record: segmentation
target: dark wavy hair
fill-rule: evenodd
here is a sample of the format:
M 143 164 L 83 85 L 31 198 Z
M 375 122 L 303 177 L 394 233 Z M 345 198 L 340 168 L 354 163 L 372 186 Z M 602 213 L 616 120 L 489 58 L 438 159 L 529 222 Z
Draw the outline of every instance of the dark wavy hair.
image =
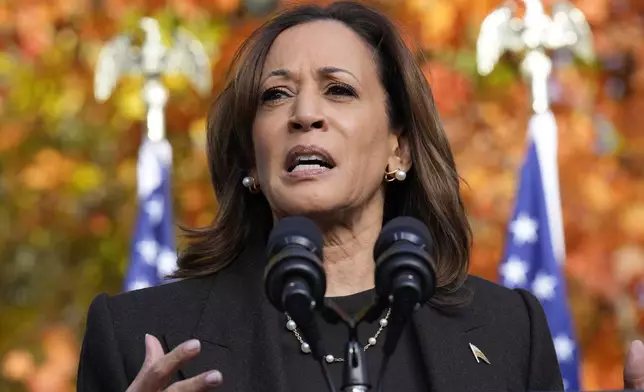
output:
M 248 38 L 235 55 L 225 85 L 209 112 L 207 130 L 207 152 L 211 179 L 219 205 L 215 220 L 210 226 L 196 229 L 183 228 L 189 243 L 178 259 L 179 267 L 173 278 L 187 278 L 212 274 L 233 263 L 248 244 L 265 241 L 273 225 L 273 217 L 267 201 L 261 193 L 251 194 L 240 182 L 253 166 L 254 156 L 251 131 L 259 101 L 260 77 L 267 54 L 275 38 L 288 28 L 305 23 L 322 20 L 334 20 L 344 23 L 373 48 L 381 81 L 387 93 L 389 116 L 392 125 L 408 138 L 412 161 L 412 167 L 405 181 L 386 183 L 384 222 L 398 216 L 412 216 L 425 222 L 435 239 L 434 255 L 438 289 L 431 302 L 434 306 L 445 309 L 464 304 L 469 300 L 469 293 L 460 290 L 468 274 L 471 245 L 471 231 L 459 192 L 460 182 L 448 140 L 442 127 L 430 88 L 421 69 L 392 22 L 383 13 L 356 2 L 342 1 L 327 6 L 305 5 L 295 7 L 279 14 L 265 23 Z

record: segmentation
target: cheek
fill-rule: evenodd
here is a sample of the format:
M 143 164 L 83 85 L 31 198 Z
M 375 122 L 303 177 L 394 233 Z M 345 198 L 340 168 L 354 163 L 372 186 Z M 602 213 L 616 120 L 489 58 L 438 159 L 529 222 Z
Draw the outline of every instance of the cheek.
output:
M 360 153 L 355 153 L 355 157 L 351 163 L 351 182 L 358 190 L 363 187 L 374 188 L 380 184 L 384 175 L 383 168 L 383 162 L 386 162 L 386 155 L 381 152 L 383 152 L 380 146 L 374 145 L 372 149 L 359 154 Z
M 252 134 L 253 143 L 255 155 L 255 165 L 260 183 L 267 183 L 271 176 L 270 173 L 281 168 L 281 162 L 278 162 L 281 155 L 281 146 L 284 145 L 279 139 L 279 132 L 275 132 L 265 125 L 264 121 L 256 121 Z
M 269 160 L 270 154 L 270 136 L 260 127 L 256 126 L 253 130 L 252 135 L 255 157 L 255 162 L 256 168 L 259 172 L 265 167 L 266 167 Z
M 348 152 L 350 172 L 350 180 L 358 191 L 361 187 L 375 188 L 381 184 L 384 176 L 384 172 L 390 153 L 390 148 L 387 143 L 388 137 L 388 130 L 372 128 L 373 132 L 369 133 L 363 132 L 356 134 L 348 144 Z
M 390 152 L 389 140 L 391 132 L 388 126 L 388 119 L 384 116 L 377 115 L 361 119 L 353 128 L 352 140 L 349 145 L 352 147 L 354 155 L 364 159 L 363 164 L 371 167 L 386 163 Z

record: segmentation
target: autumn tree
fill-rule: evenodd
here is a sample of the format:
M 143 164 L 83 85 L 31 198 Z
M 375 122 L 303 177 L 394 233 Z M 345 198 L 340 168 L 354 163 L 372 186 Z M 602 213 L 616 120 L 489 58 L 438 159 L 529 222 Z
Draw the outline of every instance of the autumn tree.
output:
M 117 33 L 136 33 L 137 20 L 145 14 L 159 19 L 167 35 L 178 24 L 193 32 L 204 44 L 212 60 L 216 94 L 235 49 L 264 20 L 259 15 L 271 6 L 271 1 L 209 0 L 0 0 L 0 212 L 0 373 L 0 390 L 72 391 L 79 345 L 89 302 L 100 292 L 119 293 L 126 268 L 135 211 L 136 157 L 145 109 L 140 98 L 141 80 L 133 77 L 122 81 L 111 100 L 102 105 L 93 100 L 93 74 L 98 50 Z M 644 3 L 637 0 L 589 0 L 576 2 L 592 25 L 598 60 L 594 65 L 581 65 L 567 51 L 554 52 L 555 68 L 551 86 L 560 134 L 559 164 L 567 250 L 566 272 L 571 302 L 582 347 L 584 389 L 619 389 L 624 346 L 644 328 L 638 302 L 644 270 L 644 137 L 641 115 L 644 111 Z M 481 21 L 501 0 L 381 0 L 375 4 L 388 12 L 399 24 L 407 43 L 417 56 L 432 87 L 465 184 L 463 191 L 475 236 L 471 272 L 495 281 L 515 192 L 517 173 L 525 152 L 526 127 L 530 114 L 529 93 L 518 71 L 519 58 L 506 56 L 490 76 L 483 78 L 476 74 L 475 43 Z M 212 221 L 216 207 L 204 159 L 204 117 L 211 99 L 200 99 L 180 77 L 165 79 L 172 93 L 167 112 L 168 137 L 174 148 L 174 201 L 176 219 L 186 225 L 206 225 Z M 282 7 L 303 1 L 289 0 L 276 5 Z

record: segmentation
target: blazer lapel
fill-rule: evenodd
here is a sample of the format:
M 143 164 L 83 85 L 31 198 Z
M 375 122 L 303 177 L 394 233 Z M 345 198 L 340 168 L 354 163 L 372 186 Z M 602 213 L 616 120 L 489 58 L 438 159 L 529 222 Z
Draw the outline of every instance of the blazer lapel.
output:
M 274 392 L 287 390 L 287 379 L 282 363 L 279 359 L 283 357 L 279 340 L 273 338 L 281 332 L 280 315 L 266 300 L 263 290 L 263 259 L 261 254 L 245 253 L 235 264 L 220 272 L 214 283 L 203 311 L 193 331 L 188 331 L 166 335 L 167 343 L 170 349 L 190 338 L 200 339 L 203 349 L 198 357 L 180 369 L 183 378 L 189 378 L 206 371 L 216 369 L 222 372 L 224 380 L 223 385 L 215 390 L 219 392 L 240 391 Z
M 461 391 L 500 391 L 506 389 L 503 365 L 499 348 L 494 346 L 492 340 L 487 338 L 485 320 L 480 319 L 471 308 L 465 308 L 460 311 L 452 313 L 444 313 L 426 304 L 415 312 L 412 322 L 417 336 L 431 392 Z M 489 360 L 489 364 L 482 360 L 478 361 L 471 348 L 470 343 L 477 347 Z

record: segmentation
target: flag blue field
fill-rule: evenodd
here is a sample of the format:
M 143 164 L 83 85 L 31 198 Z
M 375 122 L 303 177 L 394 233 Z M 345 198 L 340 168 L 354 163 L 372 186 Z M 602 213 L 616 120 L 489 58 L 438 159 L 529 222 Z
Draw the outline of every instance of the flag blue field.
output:
M 538 298 L 544 309 L 549 325 L 561 370 L 565 389 L 570 390 L 579 390 L 579 351 L 575 340 L 573 324 L 567 300 L 563 267 L 565 255 L 557 163 L 557 128 L 555 118 L 551 112 L 537 114 L 531 119 L 528 132 L 528 145 L 527 154 L 521 172 L 515 208 L 509 225 L 504 258 L 500 265 L 500 283 L 506 287 L 527 289 Z
M 132 243 L 131 256 L 124 287 L 126 291 L 141 289 L 163 283 L 165 277 L 176 269 L 176 258 L 174 223 L 172 210 L 171 185 L 172 153 L 171 146 L 167 140 L 153 141 L 146 139 L 140 148 L 137 166 L 137 190 L 138 214 Z

